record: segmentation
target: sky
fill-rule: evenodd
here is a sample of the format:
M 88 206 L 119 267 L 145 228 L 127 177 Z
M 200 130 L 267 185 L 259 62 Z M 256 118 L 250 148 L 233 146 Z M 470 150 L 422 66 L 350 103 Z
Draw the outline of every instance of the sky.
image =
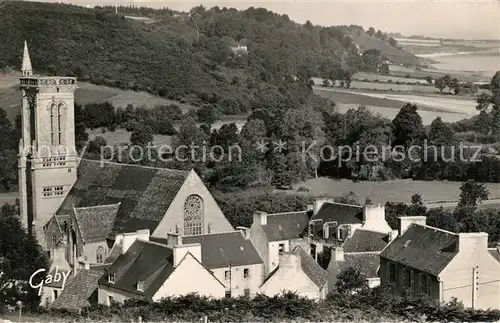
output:
M 293 0 L 262 0 L 254 2 L 244 1 L 219 1 L 187 0 L 181 1 L 151 0 L 42 0 L 48 2 L 61 2 L 88 5 L 114 5 L 117 1 L 120 6 L 133 4 L 159 8 L 166 7 L 176 10 L 188 11 L 193 7 L 201 4 L 206 7 L 233 7 L 239 9 L 245 9 L 249 7 L 263 7 L 281 14 L 286 14 L 296 22 L 303 23 L 309 20 L 314 24 L 326 26 L 335 25 L 360 25 L 367 29 L 372 26 L 377 30 L 392 32 L 399 32 L 405 35 L 422 35 L 434 37 L 476 39 L 500 39 L 500 0 L 404 0 L 391 1 L 371 0 L 343 0 L 303 1 Z

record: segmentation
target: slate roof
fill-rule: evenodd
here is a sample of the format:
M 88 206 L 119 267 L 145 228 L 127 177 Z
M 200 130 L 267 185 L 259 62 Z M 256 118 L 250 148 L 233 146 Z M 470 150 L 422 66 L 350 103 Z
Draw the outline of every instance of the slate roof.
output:
M 427 226 L 414 224 L 410 225 L 405 233 L 397 238 L 391 243 L 387 247 L 381 254 L 382 257 L 394 262 L 437 276 L 442 271 L 458 252 L 458 245 L 459 235 L 450 232 Z
M 285 213 L 267 214 L 267 224 L 261 227 L 263 230 L 267 237 L 268 241 L 279 241 L 299 239 L 308 227 L 309 219 L 308 212 L 304 211 L 305 212 L 293 212 Z
M 104 271 L 93 268 L 92 269 L 79 271 L 76 276 L 68 284 L 67 282 L 64 289 L 58 297 L 50 306 L 51 308 L 55 308 L 71 310 L 79 310 L 86 306 L 90 306 L 88 299 L 98 287 L 98 281 Z
M 369 252 L 382 251 L 386 247 L 389 242 L 389 235 L 383 233 L 360 229 L 354 231 L 351 237 L 347 238 L 342 247 L 343 247 L 344 253 L 363 252 Z
M 60 269 L 58 268 L 57 272 L 59 273 L 60 277 L 59 281 L 55 281 L 56 268 L 54 268 L 48 272 L 45 276 L 51 275 L 53 279 L 51 283 L 45 284 L 45 286 L 49 287 L 58 288 L 62 288 L 63 278 L 63 274 L 67 274 L 69 271 L 70 273 L 68 276 L 66 281 L 65 286 L 67 286 L 69 281 L 71 281 L 73 277 L 73 275 L 70 270 L 66 270 Z
M 348 268 L 352 267 L 356 269 L 360 272 L 367 278 L 374 278 L 378 277 L 378 270 L 380 263 L 380 257 L 378 253 L 371 252 L 369 253 L 358 253 L 344 254 L 344 262 L 337 262 L 338 273 L 329 273 L 335 275 Z
M 325 202 L 322 206 L 318 213 L 311 218 L 311 220 L 323 220 L 323 223 L 333 221 L 337 221 L 338 225 L 347 224 L 363 224 L 363 207 L 358 205 L 354 205 L 331 202 Z
M 74 207 L 89 207 L 121 203 L 113 229 L 113 233 L 122 232 L 130 232 L 142 229 L 154 230 L 164 215 L 189 173 L 185 171 L 158 168 L 81 159 L 78 168 L 77 180 L 70 191 L 56 214 L 61 215 L 71 214 Z
M 65 228 L 64 229 L 64 224 L 65 222 L 69 224 L 71 216 L 69 214 L 67 215 L 55 215 L 54 218 L 58 226 L 61 233 L 63 233 Z
M 489 248 L 488 251 L 496 260 L 500 262 L 500 250 L 497 248 Z
M 297 245 L 292 252 L 293 253 L 299 255 L 301 259 L 301 267 L 304 273 L 320 288 L 324 286 L 327 280 L 328 272 L 323 269 L 307 252 L 305 252 L 303 248 Z
M 200 235 L 196 236 L 186 236 L 182 238 L 182 244 L 187 244 L 200 243 L 201 245 L 202 264 L 207 268 L 212 269 L 228 267 L 231 260 L 231 266 L 246 266 L 263 263 L 262 259 L 259 255 L 252 242 L 244 237 L 241 231 L 235 231 L 233 232 L 221 233 Z
M 136 240 L 125 254 L 120 255 L 112 265 L 108 267 L 105 274 L 100 278 L 99 283 L 104 285 L 111 286 L 150 298 L 155 294 L 174 270 L 173 263 L 173 250 L 167 246 L 145 241 Z M 140 280 L 145 282 L 144 291 L 137 291 L 137 284 Z M 108 283 L 108 273 L 115 274 L 115 283 Z
M 298 246 L 293 249 L 291 253 L 300 257 L 301 263 L 301 267 L 302 271 L 306 274 L 317 287 L 322 288 L 327 281 L 328 276 L 328 272 L 323 269 L 302 247 Z M 274 270 L 270 272 L 261 285 L 264 285 L 267 281 L 271 279 L 276 272 L 280 269 L 279 264 Z M 285 286 L 288 283 L 284 282 Z
M 120 207 L 120 203 L 115 204 L 86 207 L 74 208 L 74 213 L 84 242 L 92 242 L 105 240 L 112 230 Z

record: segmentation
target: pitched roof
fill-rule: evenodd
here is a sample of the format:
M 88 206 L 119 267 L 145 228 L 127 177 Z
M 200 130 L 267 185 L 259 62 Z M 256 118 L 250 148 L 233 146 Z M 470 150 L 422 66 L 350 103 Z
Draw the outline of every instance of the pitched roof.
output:
M 268 241 L 281 241 L 288 240 L 297 239 L 301 238 L 301 235 L 308 226 L 309 218 L 308 212 L 305 211 L 301 212 L 293 212 L 285 213 L 267 214 L 267 224 L 262 226 L 262 228 L 265 233 L 267 237 Z
M 130 232 L 145 228 L 154 231 L 190 172 L 184 171 L 114 163 L 83 159 L 79 162 L 77 180 L 70 191 L 56 214 L 71 214 L 74 207 L 89 207 L 121 203 L 112 232 Z
M 74 213 L 84 241 L 87 242 L 92 242 L 105 240 L 108 235 L 112 230 L 120 207 L 120 203 L 115 204 L 86 207 L 74 208 Z
M 410 225 L 405 233 L 397 238 L 391 243 L 386 248 L 381 254 L 382 257 L 394 262 L 399 263 L 436 276 L 442 271 L 458 252 L 458 245 L 459 235 L 450 232 L 427 226 L 423 226 L 414 223 Z
M 489 248 L 488 251 L 496 260 L 500 262 L 500 250 L 497 248 Z
M 324 286 L 327 280 L 328 272 L 326 271 L 307 253 L 304 250 L 301 246 L 298 246 L 293 249 L 292 253 L 300 256 L 301 262 L 301 267 L 304 273 L 320 288 Z
M 363 207 L 358 205 L 354 205 L 331 202 L 325 202 L 320 209 L 317 214 L 312 217 L 311 220 L 322 220 L 324 224 L 324 222 L 337 221 L 338 225 L 347 224 L 363 224 Z
M 347 238 L 343 245 L 343 249 L 345 253 L 358 252 L 367 252 L 382 251 L 386 247 L 389 242 L 389 235 L 383 233 L 360 229 L 356 229 L 351 237 Z
M 244 237 L 241 231 L 235 231 L 233 232 L 221 233 L 192 236 L 186 236 L 182 238 L 182 243 L 187 244 L 200 243 L 201 245 L 202 264 L 207 268 L 211 269 L 229 267 L 229 260 L 232 266 L 242 266 L 258 264 L 262 264 L 263 262 L 252 242 Z
M 71 270 L 66 270 L 58 268 L 57 267 L 57 272 L 60 276 L 59 275 L 60 279 L 57 281 L 55 281 L 56 268 L 51 269 L 53 270 L 49 270 L 49 272 L 46 276 L 51 275 L 51 276 L 53 280 L 49 283 L 45 283 L 45 286 L 49 287 L 58 288 L 62 288 L 63 280 L 63 275 L 65 274 L 67 275 L 69 271 L 71 273 Z M 73 276 L 74 275 L 70 274 L 69 274 L 65 283 L 66 285 L 64 286 L 67 286 L 68 282 L 72 280 Z
M 90 305 L 88 299 L 98 287 L 98 281 L 104 272 L 95 268 L 88 270 L 82 270 L 76 273 L 78 274 L 68 283 L 67 283 L 64 289 L 58 297 L 50 306 L 52 308 L 57 308 L 71 310 L 79 310 Z
M 101 277 L 99 284 L 110 286 L 114 286 L 120 289 L 148 297 L 152 297 L 174 270 L 173 263 L 173 250 L 167 246 L 147 241 L 136 240 L 125 254 L 120 255 L 112 265 L 106 270 L 106 274 Z M 137 291 L 137 283 L 144 280 L 144 291 Z M 108 283 L 108 274 L 115 274 L 115 283 Z
M 336 268 L 338 269 L 337 273 L 329 273 L 336 275 L 343 270 L 352 267 L 357 270 L 361 273 L 367 278 L 374 278 L 379 276 L 377 274 L 380 263 L 380 257 L 378 253 L 372 252 L 368 253 L 358 253 L 344 254 L 344 261 L 340 262 L 337 262 L 338 267 Z

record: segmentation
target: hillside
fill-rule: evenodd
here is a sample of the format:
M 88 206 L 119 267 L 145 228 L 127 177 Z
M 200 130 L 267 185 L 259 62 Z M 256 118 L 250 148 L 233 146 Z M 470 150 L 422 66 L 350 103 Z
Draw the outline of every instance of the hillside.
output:
M 71 5 L 12 1 L 0 7 L 0 40 L 9 46 L 0 46 L 0 69 L 7 68 L 19 69 L 23 40 L 28 40 L 34 69 L 40 73 L 77 76 L 81 81 L 127 90 L 145 91 L 165 98 L 197 105 L 217 103 L 224 114 L 234 114 L 247 112 L 262 102 L 260 91 L 272 84 L 271 90 L 277 93 L 285 80 L 298 73 L 301 69 L 311 76 L 318 74 L 318 65 L 327 60 L 339 61 L 345 66 L 351 52 L 352 39 L 338 32 L 330 32 L 332 28 L 296 24 L 285 15 L 278 15 L 264 9 L 251 8 L 244 11 L 217 8 L 207 9 L 200 7 L 196 8 L 196 14 L 190 18 L 185 14 L 170 11 L 138 8 L 126 10 L 126 16 L 140 16 L 145 14 L 152 19 L 146 23 L 120 15 L 115 15 L 112 8 L 100 8 L 90 9 Z M 382 49 L 382 54 L 390 54 L 408 63 L 416 63 L 412 55 L 401 51 L 395 52 L 387 43 L 374 38 L 370 44 L 360 46 L 374 46 Z M 237 44 L 247 45 L 249 51 L 248 55 L 235 56 L 229 47 Z

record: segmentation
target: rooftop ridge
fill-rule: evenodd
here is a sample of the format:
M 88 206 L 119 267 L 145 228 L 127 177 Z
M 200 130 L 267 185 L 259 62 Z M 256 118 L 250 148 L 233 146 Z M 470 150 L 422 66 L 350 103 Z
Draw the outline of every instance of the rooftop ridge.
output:
M 387 235 L 390 233 L 388 232 L 386 233 L 382 232 L 369 229 L 359 228 L 355 230 L 353 234 L 357 231 L 362 231 L 376 233 L 383 235 Z
M 373 254 L 377 255 L 381 253 L 383 251 L 365 251 L 363 252 L 344 252 L 344 255 L 359 255 L 357 254 L 361 255 L 368 254 Z
M 182 236 L 183 240 L 185 238 L 188 238 L 200 236 L 211 236 L 227 234 L 239 234 L 243 235 L 242 231 L 240 230 L 233 230 L 231 231 L 217 232 L 211 233 L 207 233 L 196 235 L 188 235 Z M 165 239 L 164 237 L 163 239 Z
M 451 235 L 457 236 L 458 238 L 459 234 L 453 232 L 438 228 L 427 225 L 423 225 L 415 223 L 412 223 L 412 225 L 418 225 L 424 227 L 428 229 L 430 229 Z
M 139 241 L 144 243 L 158 246 L 168 249 L 173 249 L 168 246 L 163 244 L 152 241 L 150 241 L 139 238 L 135 241 Z
M 309 212 L 306 210 L 302 210 L 304 211 L 293 211 L 285 212 L 275 213 L 271 213 L 267 214 L 267 216 L 284 215 L 292 214 L 297 213 L 305 213 Z
M 121 202 L 116 203 L 103 205 L 90 206 L 82 207 L 74 207 L 73 206 L 74 210 L 90 209 L 97 208 L 101 208 L 113 206 L 120 206 L 121 204 Z
M 77 158 L 81 161 L 83 160 L 96 163 L 101 163 L 113 165 L 122 166 L 134 167 L 147 169 L 164 170 L 181 173 L 188 175 L 191 170 L 189 171 L 173 169 L 169 168 L 165 168 L 148 166 L 131 164 L 123 163 L 119 163 L 108 161 L 99 160 L 95 160 L 83 158 Z
M 349 206 L 359 208 L 363 208 L 363 206 L 359 205 L 344 203 L 337 202 L 333 201 L 334 202 L 328 201 L 326 201 L 325 204 L 332 204 L 345 206 Z

